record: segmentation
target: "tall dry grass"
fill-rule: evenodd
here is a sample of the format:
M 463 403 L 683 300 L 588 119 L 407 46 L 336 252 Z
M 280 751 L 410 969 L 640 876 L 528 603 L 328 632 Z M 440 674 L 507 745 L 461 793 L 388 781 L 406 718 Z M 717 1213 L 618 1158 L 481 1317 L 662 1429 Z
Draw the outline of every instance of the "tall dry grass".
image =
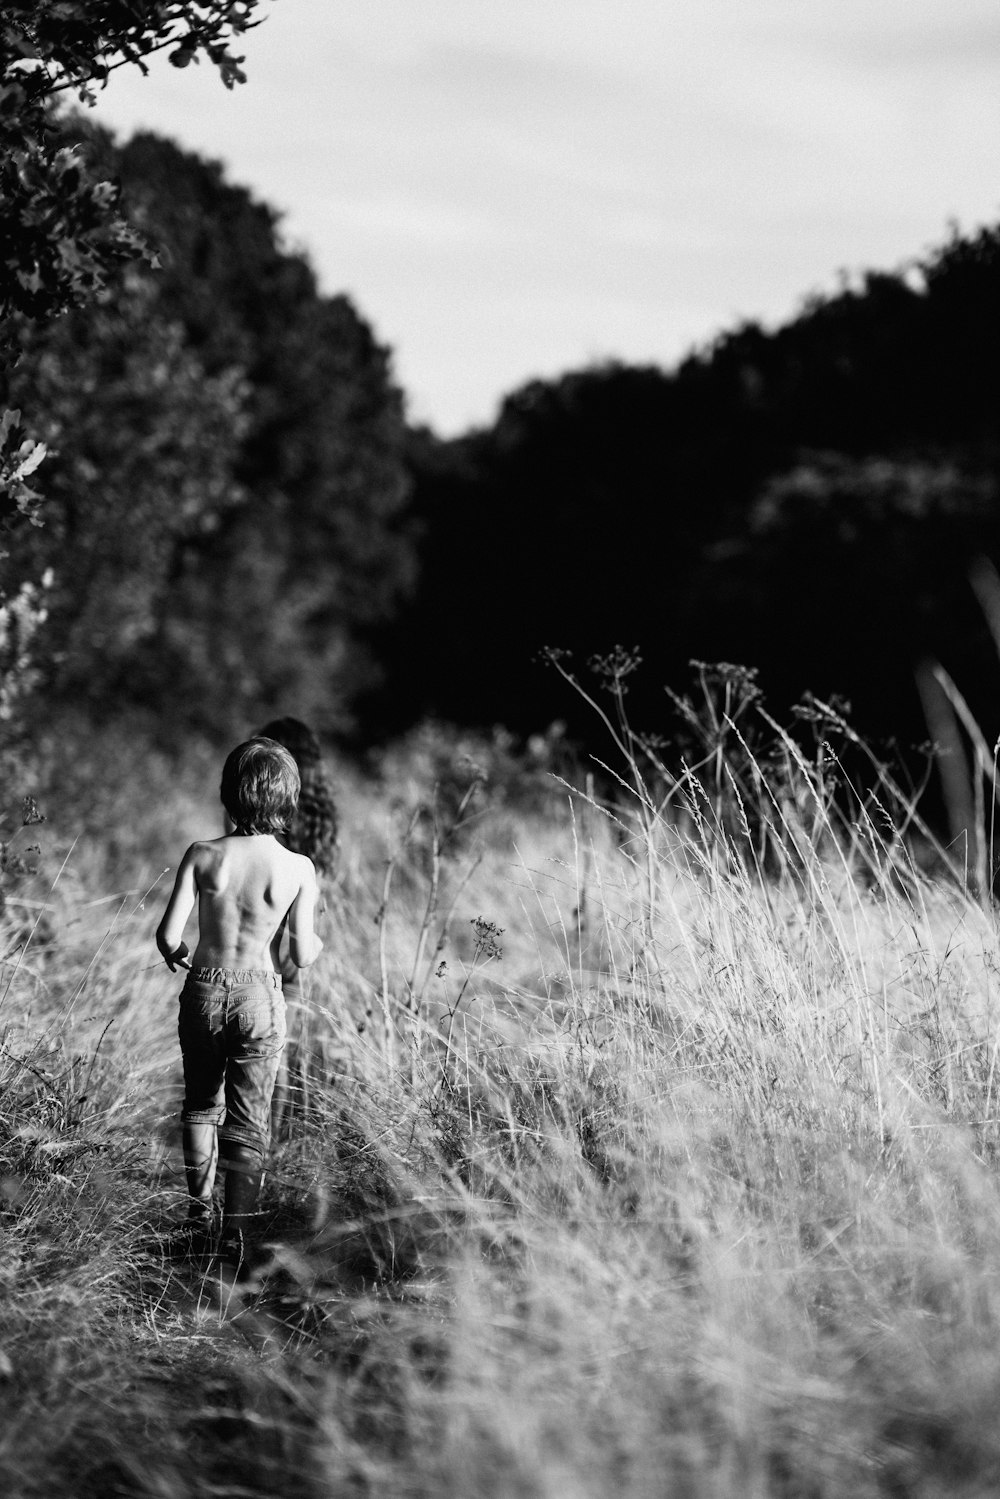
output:
M 608 669 L 609 776 L 573 791 L 532 771 L 527 811 L 512 767 L 479 783 L 486 750 L 427 737 L 387 761 L 381 782 L 341 771 L 343 864 L 330 901 L 328 944 L 292 1033 L 295 1100 L 266 1181 L 260 1264 L 233 1295 L 169 1244 L 180 1200 L 173 978 L 156 965 L 151 935 L 165 891 L 160 869 L 216 817 L 204 752 L 182 766 L 93 744 L 91 774 L 114 758 L 123 773 L 78 829 L 60 797 L 56 756 L 29 788 L 49 814 L 39 875 L 20 877 L 4 915 L 0 1139 L 3 1210 L 0 1467 L 8 1494 L 601 1496 L 988 1496 L 1000 1487 L 996 1121 L 999 957 L 994 909 L 942 860 L 931 876 L 911 856 L 918 809 L 882 765 L 864 793 L 838 779 L 831 710 L 811 751 L 767 720 L 734 678 L 691 709 L 705 752 L 671 771 L 657 745 L 629 736 L 619 664 Z

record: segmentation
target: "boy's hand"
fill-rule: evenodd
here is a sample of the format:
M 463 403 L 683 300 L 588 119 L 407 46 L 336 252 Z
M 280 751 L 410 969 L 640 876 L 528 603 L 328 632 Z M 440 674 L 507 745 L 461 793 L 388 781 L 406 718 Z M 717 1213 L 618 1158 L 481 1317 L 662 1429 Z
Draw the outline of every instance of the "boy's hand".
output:
M 171 972 L 175 972 L 177 967 L 190 970 L 191 965 L 188 959 L 189 950 L 183 941 L 172 953 L 163 955 Z

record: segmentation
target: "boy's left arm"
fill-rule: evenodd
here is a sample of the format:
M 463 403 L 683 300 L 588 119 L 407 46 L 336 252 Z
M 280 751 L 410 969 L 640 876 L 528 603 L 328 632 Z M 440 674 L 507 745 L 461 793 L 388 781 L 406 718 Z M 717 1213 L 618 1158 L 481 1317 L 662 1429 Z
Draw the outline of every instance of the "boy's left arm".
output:
M 156 944 L 172 973 L 179 966 L 190 968 L 187 959 L 189 950 L 183 939 L 183 932 L 197 895 L 195 849 L 193 845 L 186 852 L 178 869 L 173 889 L 162 919 L 156 931 Z
M 281 975 L 283 984 L 287 986 L 298 983 L 300 971 L 299 966 L 292 960 L 288 930 L 290 910 L 283 919 L 272 944 L 271 954 L 274 967 Z M 322 890 L 320 890 L 314 915 L 314 926 L 318 920 L 324 916 L 327 908 Z
M 319 898 L 318 884 L 313 864 L 307 857 L 299 856 L 302 860 L 303 872 L 302 882 L 289 910 L 288 919 L 289 959 L 296 968 L 311 966 L 325 945 L 315 930 L 315 913 Z

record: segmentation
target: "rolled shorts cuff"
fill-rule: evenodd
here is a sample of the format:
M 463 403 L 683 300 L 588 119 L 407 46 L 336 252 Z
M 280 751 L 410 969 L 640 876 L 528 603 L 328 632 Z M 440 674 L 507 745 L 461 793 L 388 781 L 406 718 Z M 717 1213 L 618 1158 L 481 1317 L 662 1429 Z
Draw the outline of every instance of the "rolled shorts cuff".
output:
M 218 1131 L 220 1157 L 224 1160 L 227 1153 L 226 1148 L 227 1144 L 235 1144 L 252 1150 L 263 1159 L 266 1155 L 269 1141 L 259 1133 L 249 1128 L 237 1125 L 221 1124 Z
M 226 1108 L 224 1102 L 218 1105 L 199 1109 L 183 1106 L 181 1117 L 183 1123 L 220 1125 L 226 1114 Z

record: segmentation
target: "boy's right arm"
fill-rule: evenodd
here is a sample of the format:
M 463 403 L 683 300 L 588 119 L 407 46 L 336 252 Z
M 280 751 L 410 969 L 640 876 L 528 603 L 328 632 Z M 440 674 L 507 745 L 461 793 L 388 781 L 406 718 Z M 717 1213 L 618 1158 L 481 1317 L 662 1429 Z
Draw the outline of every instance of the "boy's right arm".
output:
M 299 968 L 307 967 L 315 961 L 322 949 L 324 944 L 315 931 L 315 917 L 318 895 L 318 887 L 314 868 L 310 860 L 305 859 L 306 873 L 290 909 L 288 921 L 289 955 L 292 963 Z
M 156 945 L 173 973 L 177 965 L 191 967 L 186 961 L 189 950 L 183 940 L 183 931 L 197 895 L 195 868 L 195 846 L 192 845 L 186 852 L 178 869 L 173 889 L 162 919 L 156 931 Z

